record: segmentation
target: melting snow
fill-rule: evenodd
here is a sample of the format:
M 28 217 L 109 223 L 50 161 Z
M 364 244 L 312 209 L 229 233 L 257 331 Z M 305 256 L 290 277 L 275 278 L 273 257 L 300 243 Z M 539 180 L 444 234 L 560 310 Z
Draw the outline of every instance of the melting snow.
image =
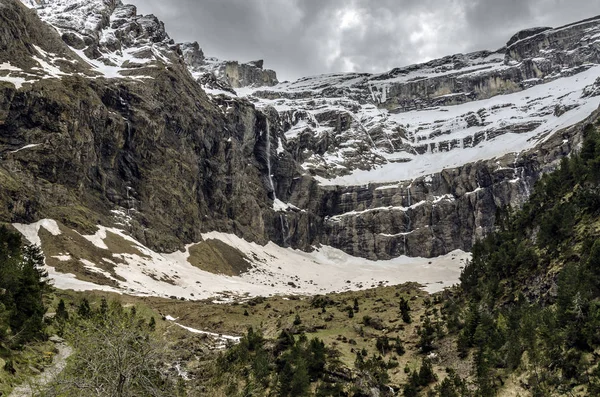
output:
M 273 210 L 277 212 L 285 212 L 289 210 L 301 211 L 305 210 L 301 210 L 297 207 L 292 204 L 288 203 L 285 203 L 280 200 L 276 198 L 273 202 Z
M 101 290 L 138 295 L 185 297 L 192 300 L 219 297 L 218 302 L 237 297 L 252 296 L 267 296 L 275 294 L 316 294 L 368 288 L 379 285 L 393 285 L 411 281 L 424 284 L 427 291 L 434 292 L 458 282 L 461 268 L 470 255 L 459 250 L 438 258 L 417 258 L 401 257 L 389 260 L 375 261 L 351 256 L 339 250 L 326 246 L 320 247 L 309 253 L 293 249 L 280 247 L 273 243 L 262 246 L 244 240 L 233 235 L 215 232 L 204 234 L 203 239 L 216 239 L 241 251 L 252 262 L 252 270 L 239 276 L 233 277 L 209 273 L 193 266 L 187 261 L 189 245 L 185 252 L 176 252 L 172 254 L 159 254 L 149 249 L 125 234 L 122 230 L 102 227 L 94 236 L 84 236 L 92 243 L 102 249 L 107 245 L 103 242 L 108 231 L 130 242 L 141 253 L 137 254 L 112 254 L 112 259 L 119 258 L 127 264 L 114 263 L 116 275 L 125 278 L 125 282 L 118 281 L 118 288 L 99 285 L 75 279 L 74 275 L 61 273 L 48 266 L 49 275 L 57 288 L 80 290 Z M 61 234 L 57 223 L 52 220 L 43 220 L 30 225 L 14 224 L 16 228 L 32 243 L 41 244 L 38 234 L 41 227 L 56 235 Z M 82 266 L 113 278 L 91 261 L 81 260 Z M 57 259 L 70 260 L 70 253 L 62 253 Z M 112 262 L 109 253 L 103 260 Z
M 5 62 L 0 64 L 0 70 L 17 71 L 21 71 L 23 70 L 17 67 L 13 66 L 12 66 L 10 62 Z
M 62 234 L 56 221 L 48 219 L 44 219 L 32 224 L 22 224 L 16 223 L 12 225 L 32 244 L 39 246 L 41 246 L 41 239 L 39 238 L 39 234 L 40 228 L 43 228 L 49 232 L 54 236 Z
M 54 258 L 62 262 L 65 262 L 70 260 L 73 258 L 69 255 L 58 255 L 56 256 L 52 256 L 52 258 Z
M 14 85 L 16 89 L 18 89 L 22 88 L 23 84 L 33 81 L 20 77 L 13 77 L 9 75 L 5 76 L 0 76 L 0 81 L 3 81 L 8 82 Z
M 198 334 L 204 334 L 223 341 L 230 341 L 236 343 L 240 341 L 241 337 L 222 334 L 199 330 L 194 328 L 185 326 L 176 322 L 178 320 L 169 315 L 165 316 L 166 320 L 173 322 L 180 327 L 189 331 L 190 332 Z
M 16 153 L 22 150 L 23 150 L 36 147 L 42 145 L 40 144 L 28 144 L 16 150 L 9 152 L 12 153 Z

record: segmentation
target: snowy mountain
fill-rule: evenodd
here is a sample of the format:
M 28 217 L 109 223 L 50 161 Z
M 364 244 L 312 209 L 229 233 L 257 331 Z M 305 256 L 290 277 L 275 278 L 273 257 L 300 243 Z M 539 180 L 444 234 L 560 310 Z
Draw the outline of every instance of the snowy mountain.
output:
M 409 180 L 468 163 L 529 149 L 554 132 L 583 120 L 599 107 L 600 71 L 600 17 L 557 29 L 534 29 L 516 34 L 502 50 L 450 56 L 423 64 L 399 68 L 383 74 L 338 74 L 310 77 L 264 89 L 241 90 L 240 94 L 249 98 L 259 107 L 273 106 L 281 116 L 287 142 L 293 141 L 304 169 L 319 177 L 321 184 L 340 185 L 358 185 Z
M 36 11 L 39 17 L 57 30 L 66 44 L 96 73 L 107 78 L 119 77 L 142 78 L 151 78 L 148 70 L 162 64 L 168 64 L 178 58 L 177 48 L 165 31 L 164 24 L 152 15 L 146 16 L 138 15 L 134 6 L 111 0 L 94 1 L 76 0 L 24 0 L 23 3 Z
M 537 28 L 517 33 L 502 50 L 455 55 L 378 74 L 341 73 L 303 78 L 294 82 L 278 83 L 275 72 L 263 69 L 262 61 L 242 63 L 205 57 L 197 43 L 175 44 L 156 17 L 138 15 L 135 7 L 116 0 L 7 0 L 0 16 L 19 22 L 7 27 L 0 49 L 0 160 L 0 220 L 11 223 L 31 241 L 42 245 L 55 277 L 76 288 L 89 288 L 91 284 L 122 291 L 191 297 L 210 296 L 230 286 L 241 294 L 294 292 L 315 293 L 411 280 L 429 283 L 430 290 L 456 282 L 462 262 L 475 240 L 493 230 L 497 208 L 519 205 L 528 197 L 532 184 L 580 145 L 585 125 L 598 120 L 600 101 L 600 16 L 559 28 Z

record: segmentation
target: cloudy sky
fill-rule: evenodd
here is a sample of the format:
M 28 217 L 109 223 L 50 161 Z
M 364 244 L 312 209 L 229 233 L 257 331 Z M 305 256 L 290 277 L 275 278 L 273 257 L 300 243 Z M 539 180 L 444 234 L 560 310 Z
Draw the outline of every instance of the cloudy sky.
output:
M 398 66 L 402 66 L 460 52 L 501 48 L 517 30 L 537 26 L 558 26 L 600 14 L 600 0 L 168 0 L 123 0 L 137 5 L 141 14 L 153 13 L 165 22 L 169 34 L 177 41 L 198 41 L 207 56 L 244 61 L 264 59 L 266 68 L 276 69 L 280 80 L 295 79 L 304 76 L 338 71 L 382 72 Z

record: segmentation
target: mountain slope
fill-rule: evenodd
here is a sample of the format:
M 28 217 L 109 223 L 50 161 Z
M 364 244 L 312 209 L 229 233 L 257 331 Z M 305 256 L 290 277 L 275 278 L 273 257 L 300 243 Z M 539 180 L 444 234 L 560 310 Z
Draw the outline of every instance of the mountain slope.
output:
M 313 175 L 330 203 L 325 209 L 324 232 L 318 239 L 352 254 L 373 258 L 388 258 L 403 254 L 414 256 L 435 256 L 456 248 L 469 249 L 475 240 L 492 230 L 496 208 L 522 204 L 541 172 L 551 169 L 581 141 L 581 126 L 594 119 L 600 104 L 598 58 L 600 17 L 559 28 L 520 32 L 499 51 L 456 55 L 376 75 L 362 74 L 339 74 L 311 77 L 269 88 L 247 89 L 239 91 L 258 106 L 277 109 L 285 136 L 283 146 L 302 167 L 306 175 Z M 306 183 L 289 188 L 285 174 L 274 177 L 278 196 L 300 208 L 312 210 L 311 199 L 305 198 Z
M 598 369 L 600 282 L 598 275 L 600 262 L 598 189 L 600 181 L 600 137 L 597 123 L 586 126 L 584 143 L 580 153 L 564 160 L 556 172 L 544 176 L 521 211 L 506 215 L 498 230 L 477 244 L 473 251 L 473 261 L 466 266 L 461 278 L 465 300 L 461 302 L 468 306 L 458 341 L 458 348 L 466 356 L 472 347 L 475 360 L 476 382 L 482 395 L 494 395 L 504 387 L 503 378 L 515 377 L 534 395 L 596 395 L 600 390 L 600 374 Z
M 21 59 L 42 75 L 14 85 L 13 65 L 4 64 L 5 76 L 0 78 L 3 92 L 2 156 L 3 194 L 3 220 L 10 222 L 29 222 L 45 218 L 52 218 L 90 233 L 98 222 L 107 225 L 127 223 L 129 232 L 148 245 L 171 251 L 183 246 L 182 241 L 199 241 L 201 231 L 221 230 L 240 233 L 248 238 L 265 242 L 267 233 L 262 210 L 267 194 L 261 180 L 264 161 L 259 154 L 265 142 L 258 136 L 266 118 L 246 102 L 236 100 L 229 106 L 235 108 L 235 114 L 210 100 L 185 69 L 178 46 L 171 48 L 166 39 L 156 43 L 147 34 L 154 31 L 161 39 L 160 24 L 147 27 L 146 22 L 154 19 L 135 20 L 125 36 L 137 45 L 128 48 L 126 41 L 121 41 L 122 52 L 134 47 L 136 56 L 148 50 L 146 61 L 129 60 L 117 66 L 110 66 L 108 57 L 100 56 L 92 60 L 84 52 L 69 47 L 18 2 L 11 1 L 1 11 L 5 19 L 26 21 L 24 25 L 14 26 L 3 55 Z M 123 7 L 111 2 L 112 12 L 120 16 Z M 111 27 L 126 26 L 121 19 L 113 19 Z M 94 29 L 89 40 L 99 40 Z M 102 8 L 103 2 L 85 3 Z M 67 68 L 80 68 L 80 73 Z M 46 34 L 36 34 L 42 28 Z
M 502 50 L 453 56 L 376 75 L 342 74 L 316 77 L 259 88 L 256 83 L 275 84 L 275 76 L 262 69 L 262 62 L 250 63 L 246 72 L 238 71 L 235 85 L 219 65 L 202 55 L 198 45 L 175 45 L 155 16 L 138 16 L 135 7 L 116 1 L 93 0 L 23 1 L 30 9 L 12 0 L 0 12 L 6 26 L 0 57 L 0 84 L 3 94 L 0 133 L 1 220 L 35 228 L 34 222 L 49 218 L 66 229 L 89 236 L 104 228 L 125 230 L 118 245 L 132 245 L 123 236 L 130 235 L 136 243 L 156 253 L 179 252 L 185 266 L 199 265 L 203 270 L 237 272 L 222 258 L 231 258 L 242 270 L 261 265 L 251 254 L 227 247 L 249 241 L 309 251 L 321 246 L 360 258 L 405 263 L 401 256 L 432 257 L 470 250 L 475 241 L 493 230 L 497 208 L 521 205 L 530 194 L 532 184 L 581 144 L 583 127 L 598 118 L 598 45 L 599 18 L 559 28 L 520 32 Z M 74 272 L 84 281 L 94 280 L 84 263 L 91 262 L 117 280 L 102 280 L 110 286 L 121 281 L 103 253 L 77 238 L 86 248 L 76 256 L 76 246 L 53 254 L 75 258 L 69 265 L 52 262 L 63 272 Z M 460 263 L 443 275 L 423 266 L 415 268 L 425 282 L 455 283 Z M 208 251 L 215 263 L 202 263 L 193 254 Z M 171 279 L 180 295 L 187 283 Z M 159 261 L 147 265 L 149 274 L 162 265 Z M 359 279 L 352 287 L 374 280 Z M 113 247 L 115 256 L 128 253 Z M 231 86 L 249 84 L 236 92 Z M 372 263 L 352 258 L 350 263 Z

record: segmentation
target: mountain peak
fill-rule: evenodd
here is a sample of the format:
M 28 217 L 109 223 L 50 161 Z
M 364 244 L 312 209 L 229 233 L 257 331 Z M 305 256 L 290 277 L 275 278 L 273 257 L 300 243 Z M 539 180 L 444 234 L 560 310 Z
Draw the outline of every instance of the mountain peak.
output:
M 522 30 L 513 35 L 509 41 L 507 42 L 506 47 L 509 47 L 519 41 L 530 37 L 549 30 L 552 30 L 552 27 L 537 27 L 535 28 L 531 28 Z

